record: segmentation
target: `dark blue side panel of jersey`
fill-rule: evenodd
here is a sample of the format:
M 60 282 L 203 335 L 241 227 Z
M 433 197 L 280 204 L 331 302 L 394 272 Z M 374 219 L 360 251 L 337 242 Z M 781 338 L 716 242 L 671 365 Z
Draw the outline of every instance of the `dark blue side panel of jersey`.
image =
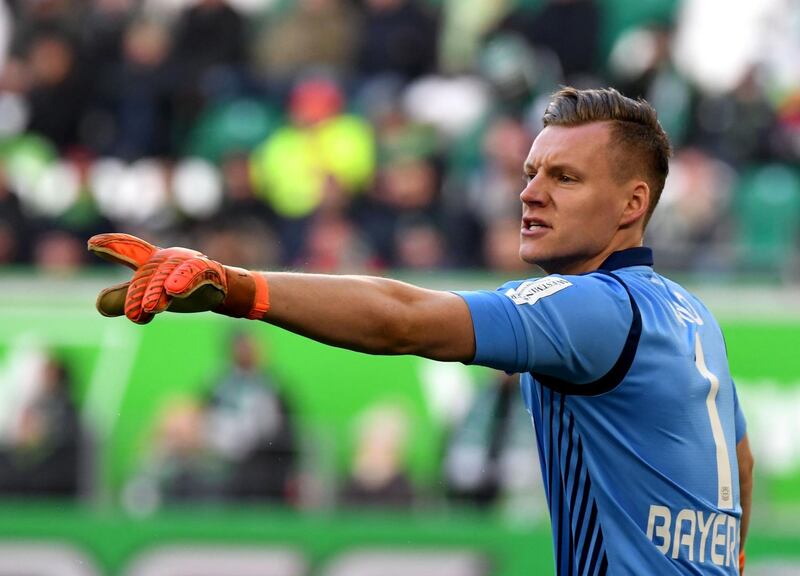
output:
M 554 539 L 554 552 L 558 575 L 605 575 L 608 570 L 608 561 L 604 539 L 604 534 L 596 500 L 593 495 L 591 478 L 584 454 L 583 441 L 575 425 L 575 418 L 566 406 L 565 395 L 542 388 L 539 407 L 545 424 L 543 431 L 543 445 L 547 451 L 546 482 Z

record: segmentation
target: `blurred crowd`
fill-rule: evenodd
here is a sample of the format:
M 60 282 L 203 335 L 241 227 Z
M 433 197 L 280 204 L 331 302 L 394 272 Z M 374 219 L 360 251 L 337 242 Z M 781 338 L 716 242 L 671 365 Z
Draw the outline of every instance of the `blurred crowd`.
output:
M 247 332 L 233 332 L 223 350 L 224 363 L 220 371 L 193 391 L 172 391 L 159 400 L 138 438 L 132 438 L 131 462 L 117 486 L 107 475 L 108 439 L 87 415 L 87 384 L 81 380 L 73 358 L 60 349 L 28 345 L 16 350 L 0 375 L 0 500 L 59 500 L 89 503 L 114 502 L 134 516 L 148 516 L 165 507 L 189 505 L 202 506 L 269 504 L 300 509 L 347 508 L 418 509 L 453 505 L 498 511 L 535 521 L 544 513 L 541 482 L 530 418 L 522 403 L 517 376 L 498 372 L 493 381 L 484 383 L 460 415 L 443 427 L 443 439 L 434 442 L 442 464 L 426 484 L 412 479 L 409 456 L 416 424 L 411 409 L 396 400 L 383 400 L 366 406 L 352 419 L 345 465 L 341 470 L 323 453 L 337 448 L 317 435 L 297 405 L 290 383 L 280 378 L 271 364 L 269 350 L 264 343 Z
M 517 253 L 521 166 L 549 95 L 563 83 L 583 87 L 613 85 L 629 96 L 647 98 L 655 107 L 676 148 L 669 181 L 648 235 L 663 269 L 723 277 L 748 271 L 786 280 L 797 279 L 800 218 L 800 4 L 787 0 L 716 2 L 709 0 L 613 0 L 4 0 L 0 5 L 0 265 L 31 265 L 64 273 L 92 264 L 83 249 L 88 235 L 105 231 L 133 232 L 161 245 L 187 244 L 227 263 L 256 268 L 295 267 L 322 272 L 483 268 L 508 273 L 524 272 Z
M 151 432 L 144 442 L 137 469 L 127 481 L 122 496 L 122 503 L 132 513 L 145 514 L 171 503 L 265 502 L 299 504 L 299 446 L 294 410 L 285 396 L 284 389 L 271 369 L 267 355 L 254 338 L 241 331 L 231 335 L 225 355 L 227 364 L 223 373 L 217 376 L 203 394 L 176 393 L 161 402 L 153 420 Z

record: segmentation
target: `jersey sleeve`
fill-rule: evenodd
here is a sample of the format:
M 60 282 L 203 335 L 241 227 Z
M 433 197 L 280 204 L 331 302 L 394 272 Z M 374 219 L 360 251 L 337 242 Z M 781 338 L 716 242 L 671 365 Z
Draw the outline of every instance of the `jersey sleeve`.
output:
M 633 318 L 632 305 L 626 289 L 615 279 L 602 273 L 577 276 L 550 276 L 534 280 L 506 284 L 495 291 L 455 292 L 466 301 L 472 316 L 477 351 L 471 363 L 512 372 L 534 372 L 579 384 L 592 382 L 606 374 L 616 362 L 623 350 Z

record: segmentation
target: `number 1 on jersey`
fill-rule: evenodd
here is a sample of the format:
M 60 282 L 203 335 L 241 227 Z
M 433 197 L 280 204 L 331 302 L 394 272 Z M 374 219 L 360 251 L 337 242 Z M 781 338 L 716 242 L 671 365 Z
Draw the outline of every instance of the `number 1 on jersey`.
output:
M 703 349 L 698 329 L 695 334 L 695 363 L 702 376 L 708 381 L 710 386 L 706 401 L 706 405 L 716 450 L 717 476 L 718 480 L 717 505 L 720 509 L 733 509 L 733 500 L 730 459 L 716 403 L 716 398 L 719 388 L 719 379 L 706 367 Z

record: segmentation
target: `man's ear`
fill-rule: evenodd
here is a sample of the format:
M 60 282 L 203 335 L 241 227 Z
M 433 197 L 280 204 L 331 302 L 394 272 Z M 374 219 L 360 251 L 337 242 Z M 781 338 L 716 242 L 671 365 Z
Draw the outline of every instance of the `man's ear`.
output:
M 650 201 L 650 189 L 648 183 L 642 180 L 632 180 L 628 185 L 627 201 L 621 216 L 620 227 L 628 227 L 633 225 L 640 221 L 643 223 L 646 217 Z

